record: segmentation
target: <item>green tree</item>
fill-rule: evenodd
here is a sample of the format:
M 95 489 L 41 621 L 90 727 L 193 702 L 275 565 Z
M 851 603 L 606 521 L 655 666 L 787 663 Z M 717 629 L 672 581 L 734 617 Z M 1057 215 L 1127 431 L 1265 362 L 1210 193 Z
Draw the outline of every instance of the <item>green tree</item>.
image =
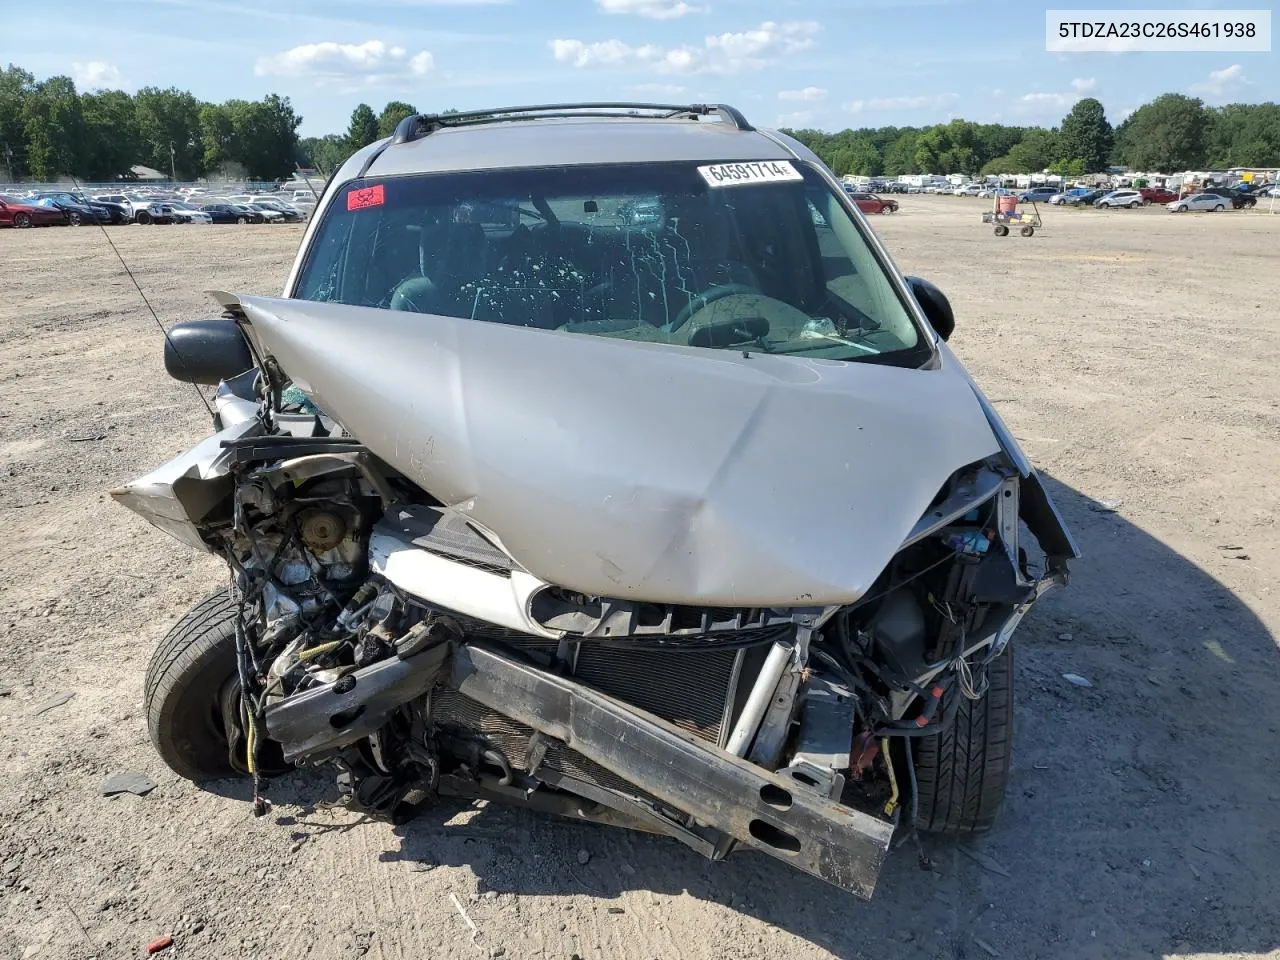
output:
M 1209 164 L 1213 168 L 1239 166 L 1260 167 L 1280 167 L 1280 106 L 1272 102 L 1259 104 L 1232 104 L 1210 111 Z
M 1067 160 L 1080 159 L 1084 164 L 1084 172 L 1093 173 L 1105 170 L 1113 145 L 1113 131 L 1105 116 L 1103 105 L 1096 98 L 1086 98 L 1077 102 L 1062 123 L 1059 136 L 1059 159 Z
M 325 176 L 332 175 L 351 154 L 345 136 L 330 134 L 323 137 L 305 138 L 299 141 L 297 156 L 298 162 L 302 165 L 316 168 Z
M 1120 127 L 1116 135 L 1118 153 L 1123 163 L 1136 170 L 1156 170 L 1169 172 L 1196 169 L 1204 166 L 1207 158 L 1210 118 L 1201 100 L 1177 94 L 1165 94 L 1137 109 Z
M 0 73 L 0 168 L 5 169 L 7 179 L 18 181 L 26 175 L 26 137 L 23 110 L 26 99 L 35 87 L 33 74 L 11 64 Z
M 1004 156 L 995 158 L 984 165 L 981 172 L 985 174 L 1004 174 L 1037 173 L 1044 171 L 1057 161 L 1059 150 L 1059 140 L 1057 132 L 1040 128 L 1030 128 L 1018 143 Z
M 353 110 L 346 138 L 349 149 L 353 152 L 378 140 L 378 119 L 369 105 L 361 103 Z
M 36 84 L 24 100 L 21 114 L 26 142 L 28 171 L 34 179 L 53 180 L 63 175 L 79 173 L 81 169 L 84 125 L 80 100 L 72 80 L 64 76 L 55 76 Z
M 285 176 L 295 168 L 296 129 L 300 122 L 287 98 L 270 95 L 261 101 L 232 100 L 220 105 L 205 105 L 200 112 L 201 137 L 204 150 L 204 163 L 209 170 L 223 170 L 256 179 L 269 180 Z
M 118 90 L 107 90 L 97 93 L 86 93 L 80 98 L 85 130 L 82 172 L 86 179 L 93 181 L 111 180 L 128 175 L 131 167 L 138 162 L 141 148 L 133 99 L 129 94 Z
M 1087 172 L 1087 163 L 1082 159 L 1076 158 L 1069 160 L 1058 160 L 1047 168 L 1049 173 L 1068 178 L 1079 177 Z
M 149 86 L 139 91 L 133 99 L 142 155 L 139 162 L 166 173 L 170 172 L 172 148 L 172 165 L 179 179 L 195 179 L 205 171 L 204 155 L 205 149 L 201 134 L 200 113 L 203 106 L 192 94 L 172 88 L 165 90 Z
M 378 139 L 391 136 L 400 122 L 410 116 L 416 115 L 418 111 L 413 105 L 399 101 L 390 101 L 384 108 L 378 118 Z
M 919 135 L 917 131 L 909 129 L 900 133 L 884 150 L 884 174 L 891 176 L 898 176 L 906 174 L 916 174 L 922 172 L 916 158 Z

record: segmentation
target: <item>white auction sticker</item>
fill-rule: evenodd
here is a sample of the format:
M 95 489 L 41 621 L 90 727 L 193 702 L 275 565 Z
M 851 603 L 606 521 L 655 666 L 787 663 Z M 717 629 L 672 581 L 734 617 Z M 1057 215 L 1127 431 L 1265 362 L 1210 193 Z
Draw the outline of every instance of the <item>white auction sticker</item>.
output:
M 802 174 L 788 161 L 752 161 L 745 162 L 717 164 L 697 167 L 698 171 L 711 188 L 777 182 L 798 182 L 803 180 Z

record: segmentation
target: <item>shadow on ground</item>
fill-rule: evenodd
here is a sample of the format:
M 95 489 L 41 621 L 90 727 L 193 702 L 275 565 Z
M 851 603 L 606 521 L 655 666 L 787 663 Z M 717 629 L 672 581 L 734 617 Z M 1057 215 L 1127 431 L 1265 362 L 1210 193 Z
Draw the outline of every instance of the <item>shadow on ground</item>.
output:
M 464 804 L 441 804 L 398 830 L 400 848 L 383 859 L 468 866 L 482 889 L 525 896 L 587 894 L 611 900 L 632 889 L 677 894 L 727 904 L 844 957 L 1130 957 L 1217 951 L 1262 953 L 1280 946 L 1280 922 L 1270 905 L 1280 884 L 1280 858 L 1269 855 L 1280 838 L 1280 780 L 1276 775 L 1280 666 L 1275 640 L 1254 613 L 1213 577 L 1101 504 L 1047 480 L 1086 557 L 1075 565 L 1072 586 L 1046 597 L 1017 637 L 1017 745 L 1007 805 L 995 832 L 967 844 L 931 840 L 932 870 L 922 870 L 910 845 L 891 853 L 872 903 L 863 902 L 760 854 L 739 852 L 723 863 L 706 862 L 674 841 L 576 823 L 491 805 L 460 818 Z M 1074 687 L 1061 677 L 1068 672 L 1087 677 L 1092 687 Z

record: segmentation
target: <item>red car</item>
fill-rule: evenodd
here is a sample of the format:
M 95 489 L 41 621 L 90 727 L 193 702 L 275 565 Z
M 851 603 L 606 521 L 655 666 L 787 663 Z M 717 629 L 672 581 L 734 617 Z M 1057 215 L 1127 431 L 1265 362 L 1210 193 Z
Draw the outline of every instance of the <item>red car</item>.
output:
M 66 220 L 62 211 L 55 208 L 31 204 L 20 199 L 0 194 L 0 226 L 10 226 L 18 228 L 25 228 L 40 225 L 65 224 Z
M 883 199 L 874 194 L 848 191 L 850 197 L 864 214 L 875 214 L 892 213 L 897 211 L 898 205 L 896 201 Z
M 1179 199 L 1178 194 L 1173 191 L 1160 187 L 1148 187 L 1137 190 L 1146 203 L 1167 204 Z

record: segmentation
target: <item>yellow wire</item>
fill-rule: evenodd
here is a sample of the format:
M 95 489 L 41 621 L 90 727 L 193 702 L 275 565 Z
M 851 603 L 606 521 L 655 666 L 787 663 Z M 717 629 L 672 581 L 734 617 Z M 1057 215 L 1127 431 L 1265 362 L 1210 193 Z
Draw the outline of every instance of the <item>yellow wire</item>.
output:
M 247 763 L 248 769 L 251 775 L 256 776 L 257 772 L 256 767 L 256 763 L 254 758 L 256 737 L 256 724 L 251 710 L 247 710 L 246 715 L 248 719 L 247 754 Z
M 895 774 L 889 749 L 889 741 L 888 737 L 881 737 L 881 752 L 885 761 L 891 785 L 891 795 L 884 807 L 885 816 L 892 816 L 898 805 L 899 797 L 899 789 Z
M 341 646 L 344 641 L 333 641 L 333 642 L 322 644 L 299 652 L 297 656 L 299 660 L 309 659 L 334 650 Z

